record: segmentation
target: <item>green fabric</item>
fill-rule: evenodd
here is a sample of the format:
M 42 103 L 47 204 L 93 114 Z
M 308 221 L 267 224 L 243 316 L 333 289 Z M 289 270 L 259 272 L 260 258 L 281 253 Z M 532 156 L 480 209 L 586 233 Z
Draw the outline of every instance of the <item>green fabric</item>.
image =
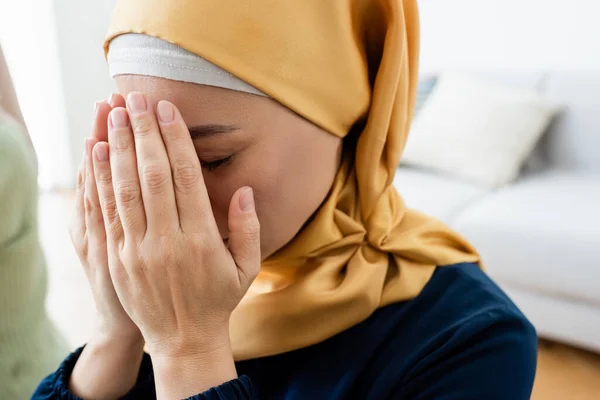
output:
M 38 195 L 36 158 L 32 148 L 18 126 L 4 120 L 0 117 L 0 399 L 20 400 L 29 399 L 37 384 L 44 376 L 54 370 L 68 352 L 67 345 L 48 317 L 45 308 L 45 301 L 47 290 L 47 268 L 38 233 L 37 209 Z

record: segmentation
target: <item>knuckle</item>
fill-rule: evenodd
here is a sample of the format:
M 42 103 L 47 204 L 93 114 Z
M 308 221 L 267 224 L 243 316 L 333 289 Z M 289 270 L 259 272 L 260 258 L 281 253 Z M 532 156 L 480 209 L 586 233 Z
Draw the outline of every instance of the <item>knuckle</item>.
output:
M 86 217 L 89 217 L 93 215 L 96 210 L 96 205 L 88 195 L 86 195 L 88 194 L 84 195 L 84 209 Z
M 124 205 L 129 205 L 138 202 L 140 198 L 140 191 L 138 186 L 135 182 L 131 181 L 123 181 L 115 185 L 115 197 L 117 202 Z
M 132 246 L 124 246 L 120 252 L 119 256 L 123 263 L 123 264 L 127 266 L 127 270 L 135 276 L 139 276 L 144 274 L 146 270 L 146 262 L 147 262 L 145 258 L 140 257 L 140 251 Z
M 142 179 L 145 185 L 148 189 L 151 194 L 159 194 L 163 193 L 166 187 L 170 175 L 167 170 L 159 165 L 155 164 L 148 164 L 143 166 L 142 171 Z
M 94 177 L 94 172 L 92 168 L 86 168 L 84 172 L 85 177 L 84 182 L 88 180 L 89 179 L 93 179 Z
M 184 193 L 188 193 L 195 188 L 199 181 L 201 176 L 201 172 L 199 168 L 192 163 L 188 161 L 177 161 L 174 166 L 173 178 L 176 188 L 180 191 Z
M 92 219 L 91 217 L 91 222 L 94 226 L 99 227 L 103 227 L 104 221 L 103 215 L 100 209 L 100 212 L 96 213 L 94 217 Z
M 113 221 L 118 217 L 118 213 L 115 200 L 114 198 L 112 199 L 105 199 L 102 201 L 102 205 L 103 213 L 106 217 L 108 221 Z
M 154 131 L 154 125 L 149 118 L 143 117 L 142 117 L 136 121 L 133 125 L 133 128 L 135 135 L 140 136 L 147 136 L 153 133 Z
M 111 185 L 112 183 L 112 176 L 110 170 L 106 170 L 104 171 L 97 171 L 96 178 L 97 182 L 102 185 Z
M 127 134 L 123 133 L 124 134 L 116 134 L 113 139 L 111 136 L 111 143 L 110 141 L 111 148 L 115 150 L 116 152 L 121 153 L 128 151 L 133 148 L 133 142 L 131 138 L 131 134 Z
M 138 254 L 140 253 L 136 247 L 132 246 L 130 242 L 126 242 L 120 250 L 119 255 L 120 259 L 127 265 L 131 265 L 136 264 L 139 259 Z
M 219 247 L 217 241 L 211 235 L 207 235 L 203 233 L 191 233 L 186 237 L 186 241 L 183 243 L 184 248 L 191 249 L 192 251 L 198 259 L 209 259 L 216 254 Z M 219 240 L 219 244 L 221 244 L 223 240 Z
M 249 220 L 245 223 L 244 229 L 244 233 L 247 240 L 254 242 L 259 242 L 260 240 L 260 224 L 257 218 L 253 218 Z
M 117 214 L 117 217 L 112 219 L 109 223 L 106 229 L 110 237 L 116 238 L 120 235 L 121 231 L 121 225 Z

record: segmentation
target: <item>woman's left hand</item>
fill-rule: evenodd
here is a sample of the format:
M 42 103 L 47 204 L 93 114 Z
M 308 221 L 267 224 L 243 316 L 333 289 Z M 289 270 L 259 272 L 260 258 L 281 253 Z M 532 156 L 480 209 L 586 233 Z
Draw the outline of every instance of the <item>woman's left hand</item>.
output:
M 219 232 L 212 211 L 200 164 L 187 128 L 175 106 L 163 100 L 156 107 L 157 119 L 144 94 L 130 93 L 127 100 L 127 108 L 114 108 L 109 115 L 109 142 L 98 142 L 94 148 L 94 170 L 107 233 L 110 273 L 117 295 L 127 313 L 141 331 L 153 360 L 159 398 L 180 398 L 190 396 L 236 377 L 229 341 L 229 317 L 258 273 L 261 261 L 258 219 L 256 215 L 252 190 L 247 187 L 239 188 L 232 198 L 229 210 L 229 243 L 227 247 Z

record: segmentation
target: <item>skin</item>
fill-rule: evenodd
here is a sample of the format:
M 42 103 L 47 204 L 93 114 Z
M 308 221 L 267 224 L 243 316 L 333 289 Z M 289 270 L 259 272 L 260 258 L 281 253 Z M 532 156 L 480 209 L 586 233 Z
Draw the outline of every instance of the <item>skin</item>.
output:
M 144 92 L 147 96 L 151 107 L 155 107 L 159 100 L 168 100 L 178 108 L 188 127 L 211 125 L 237 126 L 238 130 L 225 134 L 218 134 L 211 137 L 200 135 L 193 141 L 199 160 L 208 163 L 233 155 L 234 159 L 212 170 L 205 168 L 204 178 L 217 224 L 223 238 L 227 237 L 227 211 L 233 193 L 242 186 L 252 186 L 256 197 L 257 210 L 261 224 L 261 254 L 264 259 L 291 241 L 328 194 L 339 165 L 342 145 L 341 139 L 326 132 L 270 99 L 220 88 L 172 81 L 163 78 L 132 76 L 116 76 L 115 82 L 120 93 L 125 96 L 132 91 Z
M 71 391 L 83 398 L 119 398 L 135 385 L 145 341 L 153 360 L 158 398 L 185 398 L 237 377 L 228 336 L 230 316 L 258 272 L 261 260 L 281 248 L 294 237 L 327 196 L 340 162 L 342 141 L 269 99 L 223 89 L 148 77 L 124 76 L 116 79 L 117 87 L 128 99 L 116 95 L 96 106 L 92 137 L 86 141 L 85 155 L 79 170 L 76 211 L 71 226 L 72 239 L 90 282 L 99 314 L 98 328 L 77 362 L 70 381 Z M 166 111 L 175 119 L 161 119 L 155 114 Z M 145 111 L 135 110 L 141 96 L 144 100 Z

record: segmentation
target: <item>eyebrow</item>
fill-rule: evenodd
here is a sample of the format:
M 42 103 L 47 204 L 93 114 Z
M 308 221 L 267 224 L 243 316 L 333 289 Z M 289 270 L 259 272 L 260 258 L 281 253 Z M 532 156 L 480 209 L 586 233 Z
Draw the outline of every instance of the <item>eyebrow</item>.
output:
M 208 124 L 204 125 L 192 126 L 188 128 L 192 139 L 195 139 L 203 137 L 210 137 L 233 132 L 239 130 L 238 126 L 232 125 Z

